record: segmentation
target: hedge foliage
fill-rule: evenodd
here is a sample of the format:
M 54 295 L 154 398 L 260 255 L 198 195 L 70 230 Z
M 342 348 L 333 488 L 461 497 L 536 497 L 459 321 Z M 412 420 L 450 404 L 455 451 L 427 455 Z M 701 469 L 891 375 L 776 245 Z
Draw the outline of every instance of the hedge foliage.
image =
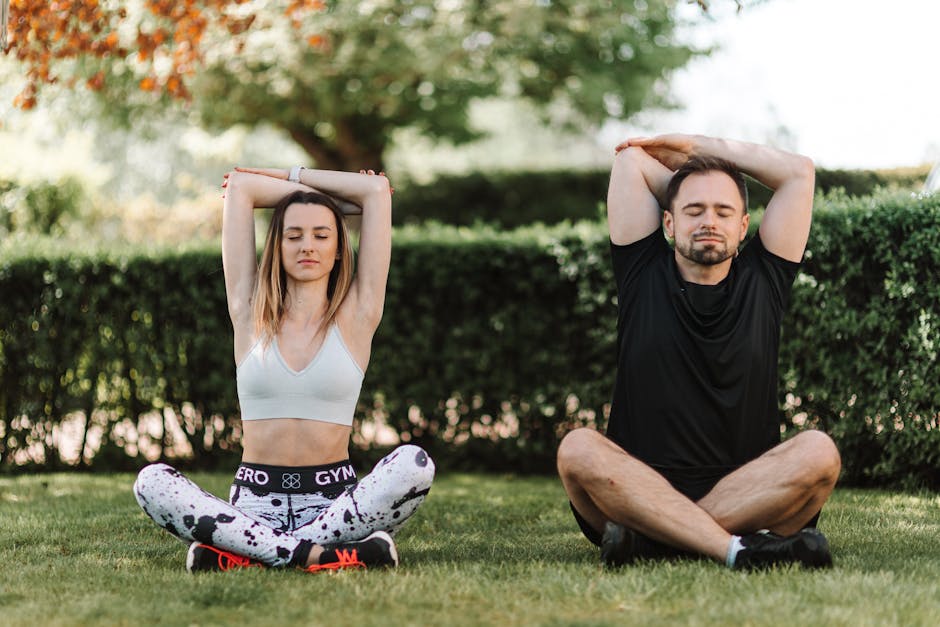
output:
M 377 456 L 388 440 L 369 441 L 377 425 L 395 440 L 417 442 L 428 448 L 443 467 L 552 472 L 558 439 L 574 425 L 603 425 L 613 378 L 616 312 L 605 227 L 596 222 L 500 232 L 492 228 L 406 227 L 396 231 L 385 318 L 377 335 L 357 417 L 354 454 L 360 461 Z M 186 454 L 192 464 L 217 465 L 237 457 L 239 432 L 230 327 L 226 312 L 219 250 L 209 249 L 175 253 L 79 254 L 19 251 L 0 260 L 0 468 L 39 465 L 50 468 L 76 463 L 65 451 L 67 440 L 88 440 L 81 463 L 110 469 L 143 465 L 143 456 Z M 940 330 L 940 198 L 884 194 L 861 200 L 838 194 L 819 200 L 806 262 L 795 287 L 781 345 L 781 426 L 789 431 L 816 425 L 835 436 L 843 456 L 844 478 L 849 483 L 940 486 L 940 396 L 936 367 Z
M 817 425 L 831 433 L 839 444 L 848 479 L 855 483 L 940 487 L 940 369 L 938 365 L 940 338 L 940 195 L 917 197 L 887 194 L 857 201 L 842 195 L 831 196 L 816 213 L 810 245 L 785 326 L 781 358 L 782 384 L 791 397 L 781 399 L 792 421 Z
M 395 219 L 397 224 L 419 224 L 431 220 L 454 225 L 490 224 L 504 228 L 513 228 L 534 223 L 555 224 L 564 221 L 594 220 L 603 212 L 609 178 L 609 170 L 561 170 L 537 172 L 472 173 L 468 175 L 442 176 L 432 183 L 423 185 L 401 185 L 395 196 Z M 889 170 L 837 170 L 817 169 L 816 188 L 823 194 L 839 189 L 851 196 L 867 196 L 881 188 L 891 188 L 920 191 L 927 177 L 930 167 Z M 749 206 L 756 210 L 765 207 L 772 194 L 771 190 L 752 180 L 749 184 Z

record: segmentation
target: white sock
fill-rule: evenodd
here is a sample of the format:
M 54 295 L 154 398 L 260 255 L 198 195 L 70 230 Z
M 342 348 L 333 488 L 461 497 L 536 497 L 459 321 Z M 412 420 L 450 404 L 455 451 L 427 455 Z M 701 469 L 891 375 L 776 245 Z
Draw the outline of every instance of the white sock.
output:
M 744 547 L 741 541 L 741 536 L 733 535 L 729 544 L 726 556 L 726 565 L 733 568 L 737 554 Z

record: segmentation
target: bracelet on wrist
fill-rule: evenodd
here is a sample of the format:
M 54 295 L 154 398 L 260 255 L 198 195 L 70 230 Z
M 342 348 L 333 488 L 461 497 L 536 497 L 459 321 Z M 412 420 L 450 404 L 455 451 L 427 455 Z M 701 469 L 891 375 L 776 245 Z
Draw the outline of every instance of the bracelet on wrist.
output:
M 303 167 L 305 166 L 296 165 L 291 167 L 288 178 L 288 181 L 296 183 L 300 183 L 300 174 L 302 170 L 307 169 Z

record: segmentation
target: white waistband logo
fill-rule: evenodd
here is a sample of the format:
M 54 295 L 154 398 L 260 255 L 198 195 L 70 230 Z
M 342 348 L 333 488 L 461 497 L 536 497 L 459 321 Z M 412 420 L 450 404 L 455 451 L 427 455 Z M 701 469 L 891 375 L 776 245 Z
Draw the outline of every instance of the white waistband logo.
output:
M 318 471 L 315 475 L 315 480 L 318 485 L 329 485 L 332 483 L 355 478 L 355 473 L 351 465 L 348 465 L 326 471 Z
M 282 473 L 282 489 L 299 489 L 301 486 L 301 477 L 299 473 Z
M 270 479 L 268 473 L 264 471 L 240 466 L 236 473 L 236 478 L 257 485 L 267 485 Z

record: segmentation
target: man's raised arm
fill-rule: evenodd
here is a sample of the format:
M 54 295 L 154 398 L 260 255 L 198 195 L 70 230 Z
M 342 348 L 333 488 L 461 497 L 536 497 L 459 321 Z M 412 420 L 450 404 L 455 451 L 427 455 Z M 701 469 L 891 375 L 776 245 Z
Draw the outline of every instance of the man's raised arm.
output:
M 638 146 L 669 167 L 678 167 L 677 155 L 719 157 L 730 161 L 739 169 L 773 190 L 773 194 L 760 225 L 761 240 L 767 250 L 785 259 L 796 262 L 801 260 L 807 243 L 811 222 L 815 177 L 814 164 L 810 158 L 757 144 L 689 135 L 662 135 L 654 138 L 629 139 L 630 146 Z
M 672 175 L 672 171 L 641 148 L 634 147 L 627 141 L 617 147 L 617 153 L 611 174 L 607 200 L 607 212 L 610 237 L 613 244 L 624 245 L 635 242 L 649 235 L 661 227 L 662 209 L 659 199 L 663 198 L 668 183 Z

